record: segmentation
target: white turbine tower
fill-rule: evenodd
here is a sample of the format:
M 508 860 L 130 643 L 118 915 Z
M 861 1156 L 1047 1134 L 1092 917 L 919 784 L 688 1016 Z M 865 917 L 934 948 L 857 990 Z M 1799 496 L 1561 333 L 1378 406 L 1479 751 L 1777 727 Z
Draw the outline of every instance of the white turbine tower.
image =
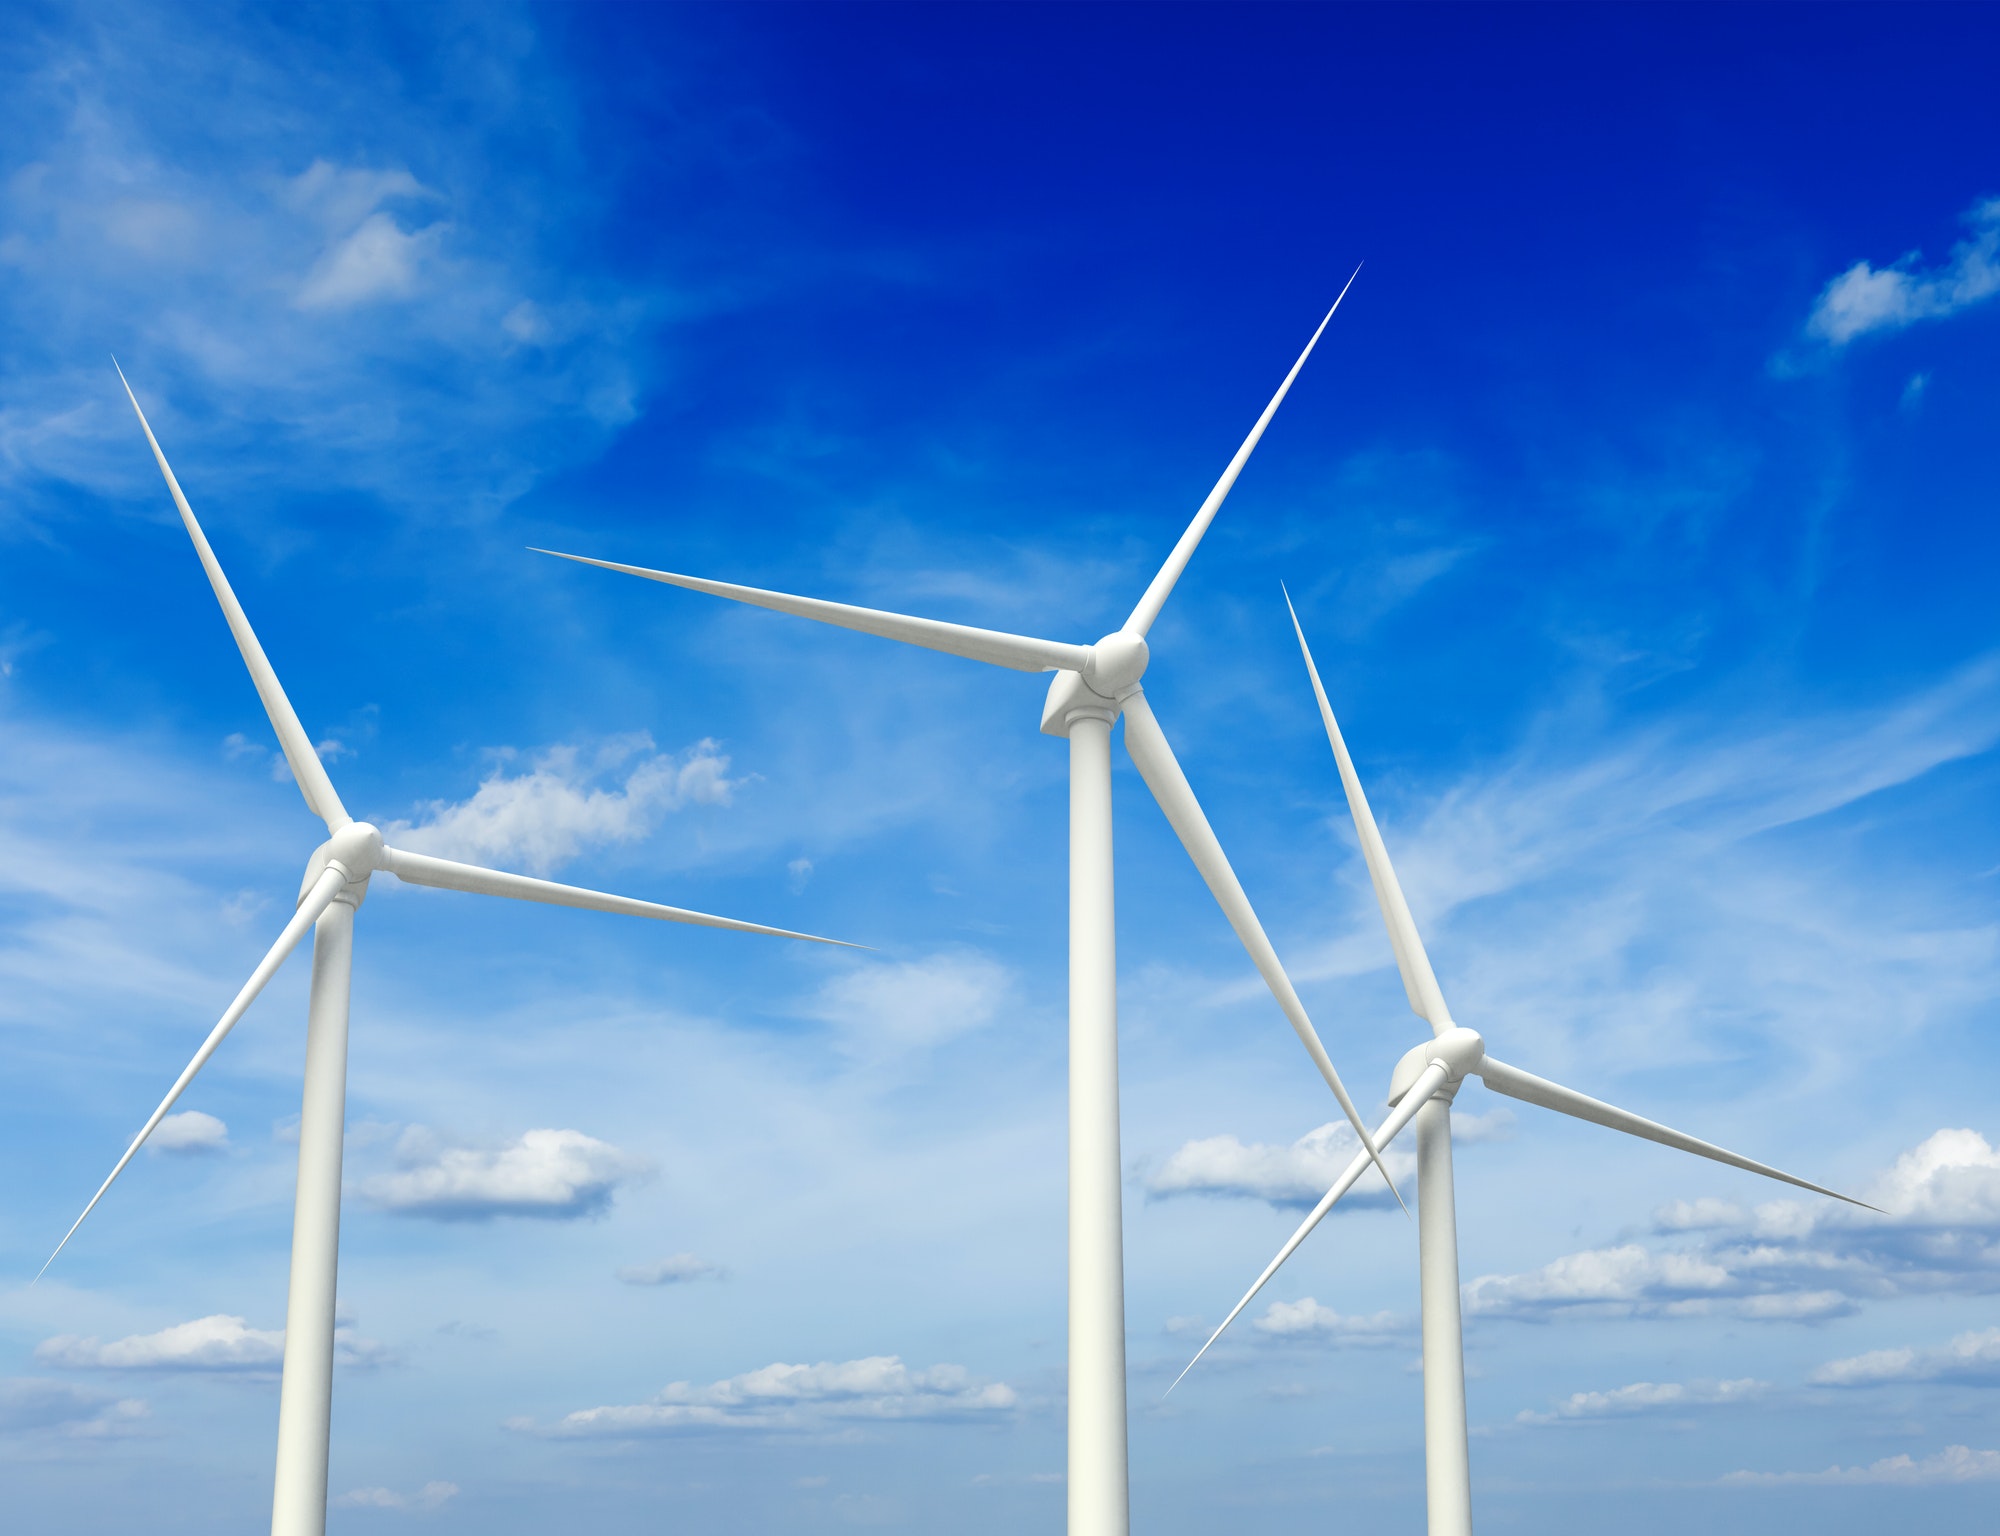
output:
M 1070 757 L 1070 972 L 1068 1528 L 1072 1536 L 1124 1536 L 1129 1528 L 1116 1014 L 1110 732 L 1121 711 L 1126 719 L 1125 742 L 1134 763 L 1366 1148 L 1374 1145 L 1190 787 L 1139 685 L 1148 663 L 1147 632 L 1348 288 L 1344 288 L 1123 626 L 1090 646 L 1048 641 L 570 555 L 561 557 L 1024 672 L 1055 672 L 1040 723 L 1044 734 L 1068 737 Z
M 374 872 L 385 871 L 408 883 L 825 943 L 837 941 L 473 866 L 389 847 L 376 827 L 349 817 L 253 631 L 127 383 L 128 395 L 309 810 L 325 822 L 329 835 L 308 860 L 295 914 L 49 1259 L 59 1254 L 310 927 L 314 933 L 293 1240 L 282 1377 L 272 1525 L 273 1536 L 321 1536 L 325 1525 L 353 921 Z
M 1505 1064 L 1487 1052 L 1481 1034 L 1456 1024 L 1448 1011 L 1294 611 L 1292 618 L 1411 1009 L 1431 1025 L 1435 1037 L 1405 1053 L 1393 1071 L 1389 1097 L 1392 1112 L 1375 1131 L 1377 1148 L 1387 1146 L 1414 1118 L 1417 1128 L 1418 1218 L 1428 1526 L 1430 1536 L 1470 1536 L 1472 1523 L 1449 1107 L 1466 1076 L 1477 1076 L 1500 1094 L 1854 1204 L 1861 1202 Z M 1175 1381 L 1186 1375 L 1368 1167 L 1369 1155 L 1358 1154 Z

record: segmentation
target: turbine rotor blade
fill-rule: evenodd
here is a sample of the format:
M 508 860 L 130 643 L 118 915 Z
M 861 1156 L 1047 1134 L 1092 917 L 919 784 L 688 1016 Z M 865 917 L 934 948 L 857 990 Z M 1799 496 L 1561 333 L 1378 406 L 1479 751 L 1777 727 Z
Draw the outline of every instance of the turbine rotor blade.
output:
M 351 821 L 276 675 L 181 488 L 129 384 L 114 360 L 119 376 L 241 654 L 295 780 L 310 810 L 334 832 Z
M 668 906 L 461 863 L 385 846 L 378 866 L 410 884 L 649 918 L 665 921 L 816 942 L 841 947 L 868 947 L 785 929 Z
M 38 1273 L 38 1281 L 118 1177 L 312 925 L 334 900 L 347 878 L 339 868 L 327 868 L 302 897 L 294 915 L 134 1140 Z
M 1123 700 L 1126 747 L 1140 773 L 1281 1008 L 1338 1101 L 1364 1147 L 1396 1191 L 1368 1131 L 1341 1080 L 1195 796 L 1143 692 L 1136 691 Z
M 1144 637 L 1160 612 L 1177 581 L 1319 339 L 1361 268 L 1357 266 L 1317 329 L 1200 508 L 1126 622 L 1125 629 Z
M 533 547 L 534 552 L 623 573 L 922 647 L 1025 672 L 1082 670 L 1090 656 L 1089 647 L 1050 641 L 700 578 Z
M 1357 1153 L 1343 1173 L 1317 1205 L 1163 1395 L 1168 1396 L 1251 1301 L 1367 1168 L 1369 1159 L 1366 1152 Z M 1376 1144 L 1386 1148 L 1444 1082 L 1448 1071 L 1442 1063 L 1433 1062 L 1411 1087 L 1376 1132 Z
M 1535 1105 L 1738 1168 L 1870 1210 L 1879 1209 L 1837 1191 L 1810 1182 L 1503 1063 L 1488 1055 L 1472 1070 L 1494 1091 Z
M 1440 1034 L 1454 1025 L 1398 881 L 1287 591 L 1284 596 L 1302 651 L 1374 889 L 1411 1008 Z

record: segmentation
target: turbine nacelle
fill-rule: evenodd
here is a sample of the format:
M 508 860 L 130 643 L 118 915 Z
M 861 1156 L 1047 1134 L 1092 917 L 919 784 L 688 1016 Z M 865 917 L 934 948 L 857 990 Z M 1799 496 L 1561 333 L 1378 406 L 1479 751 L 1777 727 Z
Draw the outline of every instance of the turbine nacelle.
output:
M 357 908 L 365 897 L 370 876 L 384 865 L 385 844 L 378 828 L 369 823 L 352 821 L 342 826 L 314 851 L 308 863 L 300 889 L 299 901 L 303 902 L 326 870 L 335 869 L 344 877 L 345 883 L 335 898 Z
M 1436 1065 L 1444 1069 L 1447 1089 L 1479 1069 L 1485 1058 L 1485 1042 L 1475 1030 L 1454 1026 L 1431 1040 L 1420 1043 L 1401 1058 L 1393 1071 L 1388 1104 L 1396 1106 L 1431 1066 Z

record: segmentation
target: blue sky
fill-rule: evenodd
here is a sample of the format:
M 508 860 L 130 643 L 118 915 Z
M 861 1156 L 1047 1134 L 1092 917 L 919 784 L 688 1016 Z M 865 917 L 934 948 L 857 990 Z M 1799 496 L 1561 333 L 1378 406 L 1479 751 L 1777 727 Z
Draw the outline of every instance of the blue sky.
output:
M 1347 1080 L 1369 1107 L 1422 1027 L 1404 1005 L 1278 594 L 1289 583 L 1455 1013 L 1509 1060 L 1885 1206 L 1869 1219 L 1467 1089 L 1458 1162 L 1477 1511 L 1485 1530 L 1985 1529 L 2000 1478 L 1999 705 L 1991 430 L 2000 395 L 2000 129 L 1983 9 L 185 9 L 12 5 L 0 37 L 0 986 L 0 1450 L 11 1509 L 72 1531 L 258 1529 L 268 1508 L 306 972 L 295 959 L 197 1082 L 169 1148 L 144 1154 L 38 1287 L 26 1282 L 278 930 L 319 830 L 301 805 L 109 368 L 119 356 L 349 806 L 437 851 L 875 945 L 865 956 L 378 885 L 358 923 L 332 1529 L 502 1532 L 682 1521 L 718 1531 L 1055 1528 L 1062 1510 L 1065 762 L 1031 680 L 529 555 L 536 544 L 1084 642 L 1122 618 L 1355 262 L 1362 275 L 1155 630 L 1148 693 Z M 1116 794 L 1135 1524 L 1144 1531 L 1422 1529 L 1414 1229 L 1378 1199 L 1342 1209 L 1168 1403 L 1160 1394 L 1346 1155 L 1330 1104 L 1121 751 Z

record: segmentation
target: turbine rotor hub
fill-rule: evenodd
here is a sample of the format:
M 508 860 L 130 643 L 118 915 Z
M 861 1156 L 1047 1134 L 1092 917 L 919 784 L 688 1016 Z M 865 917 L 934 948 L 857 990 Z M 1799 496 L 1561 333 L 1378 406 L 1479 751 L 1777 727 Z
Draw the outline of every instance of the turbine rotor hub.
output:
M 1389 1102 L 1393 1105 L 1400 1101 L 1433 1063 L 1443 1064 L 1447 1072 L 1446 1085 L 1452 1086 L 1477 1069 L 1484 1057 L 1484 1040 L 1476 1031 L 1455 1026 L 1431 1040 L 1418 1045 L 1401 1058 L 1393 1072 Z
M 1149 649 L 1143 636 L 1122 629 L 1105 636 L 1090 648 L 1090 656 L 1082 675 L 1093 691 L 1114 701 L 1122 699 L 1137 688 L 1149 662 Z
M 358 908 L 365 897 L 370 876 L 381 864 L 384 843 L 378 828 L 366 822 L 351 822 L 336 831 L 315 850 L 308 863 L 299 893 L 300 902 L 328 868 L 338 869 L 346 883 L 334 899 Z

